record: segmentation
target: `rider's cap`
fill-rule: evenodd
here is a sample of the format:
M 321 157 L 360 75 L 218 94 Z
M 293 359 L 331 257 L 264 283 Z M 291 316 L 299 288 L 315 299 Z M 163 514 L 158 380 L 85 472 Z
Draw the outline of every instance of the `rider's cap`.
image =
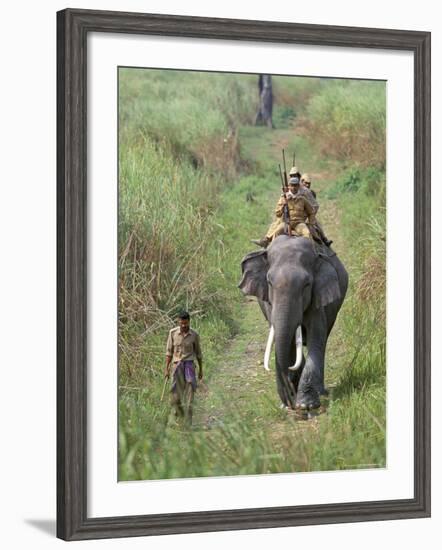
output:
M 290 184 L 288 185 L 296 185 L 300 183 L 300 181 L 298 177 L 292 177 L 293 178 L 290 178 L 288 183 Z
M 304 182 L 311 183 L 311 179 L 309 175 L 309 174 L 305 173 L 307 174 L 302 175 L 302 178 L 301 178 Z

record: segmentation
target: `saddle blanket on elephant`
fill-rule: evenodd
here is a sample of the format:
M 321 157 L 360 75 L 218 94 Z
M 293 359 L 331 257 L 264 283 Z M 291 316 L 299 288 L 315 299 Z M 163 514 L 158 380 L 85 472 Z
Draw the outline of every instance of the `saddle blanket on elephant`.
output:
M 171 392 L 177 392 L 177 386 L 179 377 L 181 382 L 184 381 L 187 383 L 191 383 L 193 389 L 195 392 L 197 385 L 197 381 L 195 372 L 195 368 L 193 360 L 186 360 L 175 363 L 173 374 L 173 380 L 171 388 Z

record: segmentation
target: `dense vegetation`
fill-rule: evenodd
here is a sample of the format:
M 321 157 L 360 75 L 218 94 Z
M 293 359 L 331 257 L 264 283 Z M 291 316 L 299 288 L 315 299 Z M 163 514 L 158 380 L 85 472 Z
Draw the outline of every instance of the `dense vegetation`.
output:
M 385 464 L 385 85 L 380 83 L 274 77 L 274 131 L 253 126 L 257 103 L 256 76 L 120 69 L 119 290 L 120 479 L 144 479 L 332 469 Z M 334 389 L 326 413 L 312 424 L 297 421 L 280 411 L 273 380 L 255 377 L 245 400 L 241 373 L 224 387 L 212 388 L 220 364 L 240 364 L 245 360 L 250 342 L 261 331 L 263 341 L 267 332 L 257 307 L 247 308 L 238 288 L 240 258 L 250 250 L 249 238 L 263 235 L 278 194 L 277 165 L 281 145 L 295 151 L 308 171 L 322 173 L 317 182 L 321 198 L 320 216 L 350 274 L 350 290 L 331 339 L 328 353 L 327 382 Z M 206 384 L 213 390 L 205 400 L 198 393 L 196 399 L 215 410 L 236 399 L 235 406 L 227 407 L 222 422 L 212 428 L 184 431 L 170 421 L 168 398 L 160 401 L 163 385 L 164 346 L 167 332 L 175 323 L 175 315 L 180 308 L 191 310 L 193 326 L 203 335 Z
M 229 332 L 224 326 L 229 319 L 223 289 L 218 280 L 217 271 L 221 261 L 223 243 L 218 237 L 219 229 L 214 212 L 218 209 L 219 198 L 224 186 L 236 176 L 241 161 L 237 136 L 238 124 L 252 122 L 254 106 L 250 79 L 217 74 L 120 69 L 119 206 L 119 313 L 120 379 L 123 385 L 145 382 L 146 371 L 158 373 L 164 354 L 164 330 L 171 327 L 178 311 L 183 308 L 192 311 L 196 321 L 204 319 L 208 326 L 228 337 Z

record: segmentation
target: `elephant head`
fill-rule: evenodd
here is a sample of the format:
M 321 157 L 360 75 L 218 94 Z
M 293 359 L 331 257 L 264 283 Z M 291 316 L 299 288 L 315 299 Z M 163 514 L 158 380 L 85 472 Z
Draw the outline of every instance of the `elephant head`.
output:
M 278 391 L 283 403 L 288 406 L 292 406 L 296 395 L 296 387 L 301 377 L 301 373 L 294 377 L 293 373 L 305 365 L 302 352 L 303 338 L 309 354 L 305 363 L 308 373 L 304 376 L 306 385 L 314 387 L 314 392 L 319 394 L 323 388 L 323 358 L 327 337 L 343 299 L 346 288 L 346 280 L 340 281 L 339 270 L 327 259 L 318 255 L 315 251 L 310 240 L 303 237 L 279 236 L 267 250 L 250 253 L 244 257 L 241 263 L 243 276 L 238 286 L 244 294 L 256 296 L 269 323 L 270 329 L 264 360 L 264 365 L 267 370 L 272 345 L 274 340 L 277 373 Z M 317 402 L 319 398 L 312 400 Z

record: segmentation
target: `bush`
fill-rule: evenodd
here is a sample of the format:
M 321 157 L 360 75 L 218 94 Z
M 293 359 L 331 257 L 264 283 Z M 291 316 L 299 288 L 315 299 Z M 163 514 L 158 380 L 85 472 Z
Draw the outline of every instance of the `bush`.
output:
M 272 118 L 275 128 L 288 128 L 291 126 L 292 122 L 296 116 L 296 113 L 294 108 L 290 106 L 279 106 L 277 104 L 273 110 L 273 116 Z
M 317 93 L 318 88 L 321 84 L 321 79 L 313 77 L 299 77 L 273 76 L 272 81 L 273 87 L 274 103 L 277 107 L 293 109 L 297 112 L 304 113 L 309 100 L 313 95 Z
M 385 171 L 374 167 L 363 168 L 359 166 L 354 166 L 343 173 L 325 192 L 327 198 L 334 199 L 347 193 L 355 193 L 359 192 L 363 195 L 376 197 L 380 203 L 384 203 L 385 197 Z
M 386 157 L 385 131 L 386 121 L 386 87 L 384 82 L 347 81 L 328 80 L 322 82 L 320 91 L 311 98 L 306 111 L 306 117 L 310 130 L 311 138 L 323 154 L 334 156 L 338 159 L 366 166 L 373 166 L 384 170 Z

